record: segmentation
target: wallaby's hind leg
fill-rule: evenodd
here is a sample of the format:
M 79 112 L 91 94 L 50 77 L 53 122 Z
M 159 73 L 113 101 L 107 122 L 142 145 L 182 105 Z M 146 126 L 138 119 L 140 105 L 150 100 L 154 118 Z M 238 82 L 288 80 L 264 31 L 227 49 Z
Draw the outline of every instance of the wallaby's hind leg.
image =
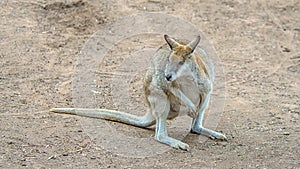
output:
M 182 149 L 188 151 L 189 151 L 189 145 L 180 141 L 175 139 L 168 136 L 167 131 L 166 123 L 170 109 L 170 102 L 167 97 L 166 94 L 158 89 L 153 89 L 148 97 L 148 99 L 153 116 L 156 117 L 155 139 L 162 143 L 166 144 L 174 148 L 178 149 Z
M 204 114 L 208 106 L 210 98 L 210 95 L 206 95 L 208 96 L 205 96 L 204 101 L 200 109 L 199 109 L 197 117 L 193 119 L 191 130 L 192 133 L 200 134 L 208 137 L 212 139 L 214 139 L 227 140 L 226 136 L 220 133 L 203 127 L 203 123 L 202 125 Z
M 173 138 L 168 136 L 167 132 L 166 123 L 166 117 L 158 117 L 156 121 L 156 128 L 155 135 L 155 139 L 162 143 L 169 145 L 174 148 L 189 151 L 189 145 L 185 143 Z

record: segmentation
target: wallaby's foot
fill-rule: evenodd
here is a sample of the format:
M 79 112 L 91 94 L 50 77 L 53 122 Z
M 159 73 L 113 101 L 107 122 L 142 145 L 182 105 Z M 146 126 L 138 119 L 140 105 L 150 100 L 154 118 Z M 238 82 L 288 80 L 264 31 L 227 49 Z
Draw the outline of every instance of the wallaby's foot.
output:
M 206 136 L 212 139 L 215 139 L 227 141 L 227 137 L 224 135 L 218 132 L 202 127 L 198 128 L 192 128 L 191 131 L 192 133 L 199 134 Z
M 189 151 L 189 145 L 185 143 L 170 137 L 166 136 L 162 137 L 162 136 L 158 138 L 155 138 L 156 140 L 160 142 L 168 145 L 176 149 L 180 149 L 182 150 Z

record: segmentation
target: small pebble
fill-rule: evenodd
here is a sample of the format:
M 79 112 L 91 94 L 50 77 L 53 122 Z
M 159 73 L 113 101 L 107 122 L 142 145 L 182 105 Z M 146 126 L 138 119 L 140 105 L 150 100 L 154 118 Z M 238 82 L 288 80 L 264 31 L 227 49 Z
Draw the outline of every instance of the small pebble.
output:
M 47 160 L 55 159 L 56 157 L 56 155 L 53 155 L 49 157 L 48 158 Z
M 68 153 L 66 152 L 61 155 L 65 156 L 68 156 Z
M 290 133 L 288 132 L 284 132 L 283 135 L 290 135 Z

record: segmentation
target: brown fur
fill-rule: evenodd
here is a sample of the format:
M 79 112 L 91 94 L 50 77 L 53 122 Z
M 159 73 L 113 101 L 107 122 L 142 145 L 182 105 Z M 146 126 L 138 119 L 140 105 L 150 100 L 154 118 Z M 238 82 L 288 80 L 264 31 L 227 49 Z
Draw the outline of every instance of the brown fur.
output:
M 173 48 L 174 52 L 173 53 L 178 56 L 180 56 L 184 58 L 185 59 L 187 59 L 189 54 L 190 54 L 192 49 L 186 46 L 182 45 L 179 46 L 174 49 Z
M 196 52 L 192 58 L 197 64 L 199 70 L 204 72 L 207 77 L 210 78 L 207 67 L 206 68 L 207 65 L 203 63 L 203 62 L 200 58 L 200 57 Z

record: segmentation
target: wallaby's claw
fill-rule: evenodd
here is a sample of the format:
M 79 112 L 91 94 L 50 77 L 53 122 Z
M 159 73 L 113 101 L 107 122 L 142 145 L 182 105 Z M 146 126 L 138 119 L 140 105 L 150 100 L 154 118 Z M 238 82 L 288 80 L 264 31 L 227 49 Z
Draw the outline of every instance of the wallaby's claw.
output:
M 189 149 L 190 149 L 188 144 L 178 141 L 179 142 L 175 143 L 176 144 L 171 146 L 174 148 L 179 149 L 187 151 L 189 151 Z
M 190 110 L 187 114 L 188 114 L 188 116 L 192 118 L 196 118 L 197 116 L 197 112 L 193 111 Z
M 157 137 L 156 140 L 160 142 L 168 145 L 176 149 L 180 149 L 182 150 L 189 151 L 189 145 L 183 142 L 167 136 L 163 136 L 165 137 Z
M 224 135 L 220 133 L 217 133 L 216 131 L 216 133 L 209 136 L 211 139 L 215 140 L 228 141 L 227 137 Z
M 197 117 L 198 113 L 196 108 L 194 104 L 192 104 L 188 106 L 188 112 L 187 113 L 189 117 L 193 118 L 193 119 Z
M 184 143 L 183 145 L 179 145 L 179 148 L 182 150 L 189 151 L 190 147 L 189 149 L 189 145 Z

